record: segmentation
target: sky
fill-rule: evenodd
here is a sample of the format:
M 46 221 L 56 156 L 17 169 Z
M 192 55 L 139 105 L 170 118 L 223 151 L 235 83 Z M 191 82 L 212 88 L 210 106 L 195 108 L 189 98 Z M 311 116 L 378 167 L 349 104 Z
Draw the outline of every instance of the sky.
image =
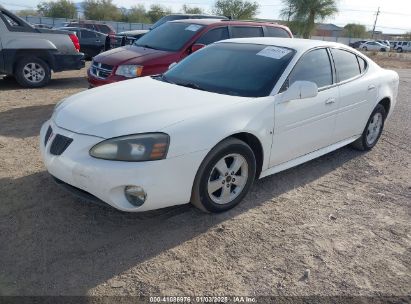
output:
M 403 33 L 411 30 L 411 0 L 338 0 L 339 13 L 331 18 L 325 20 L 326 23 L 333 23 L 339 26 L 343 26 L 348 23 L 360 23 L 366 25 L 368 29 L 372 29 L 378 7 L 380 8 L 376 29 L 388 33 Z M 171 8 L 173 12 L 179 12 L 183 4 L 191 6 L 195 6 L 203 8 L 206 12 L 210 12 L 215 0 L 124 0 L 112 0 L 116 5 L 128 8 L 137 4 L 144 4 L 147 8 L 152 4 L 160 4 L 165 6 Z M 262 0 L 257 2 L 260 4 L 260 10 L 257 17 L 271 19 L 279 19 L 280 11 L 283 7 L 281 0 Z M 0 0 L 0 4 L 11 10 L 16 10 L 28 8 L 35 8 L 41 0 Z M 74 0 L 74 2 L 81 2 L 81 0 Z

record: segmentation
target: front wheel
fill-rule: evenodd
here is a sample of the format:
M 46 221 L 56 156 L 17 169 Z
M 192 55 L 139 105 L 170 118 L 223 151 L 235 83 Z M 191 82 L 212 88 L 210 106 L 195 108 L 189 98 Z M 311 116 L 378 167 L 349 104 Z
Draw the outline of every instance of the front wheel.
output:
M 359 150 L 366 151 L 371 150 L 375 146 L 379 139 L 382 133 L 386 116 L 386 112 L 384 107 L 379 103 L 375 108 L 371 115 L 363 132 L 360 138 L 359 138 L 351 145 L 355 148 Z
M 251 148 L 243 141 L 234 138 L 230 138 L 223 141 L 210 151 L 199 168 L 193 186 L 191 199 L 191 203 L 200 209 L 206 212 L 222 212 L 230 209 L 237 205 L 245 196 L 249 190 L 255 178 L 256 172 L 256 162 L 254 154 Z
M 403 49 L 401 48 L 397 48 L 397 52 L 400 53 L 404 52 L 403 51 Z
M 364 51 L 368 51 L 367 47 L 363 47 L 363 49 Z

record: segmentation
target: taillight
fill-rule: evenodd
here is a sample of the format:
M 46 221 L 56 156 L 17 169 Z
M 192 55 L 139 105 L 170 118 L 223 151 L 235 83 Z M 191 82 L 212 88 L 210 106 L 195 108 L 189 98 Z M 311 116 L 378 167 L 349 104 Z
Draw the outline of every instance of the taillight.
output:
M 80 44 L 78 38 L 75 34 L 69 34 L 69 36 L 71 40 L 74 45 L 75 48 L 79 53 L 80 49 Z

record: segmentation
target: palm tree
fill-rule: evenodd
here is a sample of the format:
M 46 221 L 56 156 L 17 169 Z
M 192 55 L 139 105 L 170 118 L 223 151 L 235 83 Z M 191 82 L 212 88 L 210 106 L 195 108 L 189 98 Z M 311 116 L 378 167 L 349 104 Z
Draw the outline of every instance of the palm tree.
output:
M 338 12 L 337 3 L 338 0 L 282 0 L 285 7 L 282 9 L 281 14 L 282 16 L 287 18 L 290 23 L 290 27 L 295 30 L 305 38 L 309 38 L 315 27 L 315 22 L 324 20 L 325 18 L 333 15 Z

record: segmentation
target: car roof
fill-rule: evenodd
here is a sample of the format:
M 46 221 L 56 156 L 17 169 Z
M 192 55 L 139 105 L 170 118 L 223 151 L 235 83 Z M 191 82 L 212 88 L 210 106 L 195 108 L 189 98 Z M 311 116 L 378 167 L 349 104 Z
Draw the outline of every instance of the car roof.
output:
M 208 18 L 206 19 L 185 19 L 169 21 L 169 22 L 178 23 L 193 23 L 201 25 L 213 25 L 217 24 L 232 25 L 240 25 L 247 26 L 245 25 L 254 26 L 258 26 L 256 25 L 265 26 L 272 26 L 286 28 L 286 26 L 280 24 L 269 22 L 263 22 L 243 21 L 229 20 Z
M 341 47 L 352 50 L 351 48 L 343 44 L 333 42 L 318 40 L 291 38 L 264 37 L 257 37 L 253 38 L 239 38 L 224 40 L 215 43 L 222 43 L 227 42 L 243 44 L 258 44 L 270 46 L 276 46 L 289 48 L 294 49 L 299 52 L 304 52 L 310 49 L 317 47 Z

